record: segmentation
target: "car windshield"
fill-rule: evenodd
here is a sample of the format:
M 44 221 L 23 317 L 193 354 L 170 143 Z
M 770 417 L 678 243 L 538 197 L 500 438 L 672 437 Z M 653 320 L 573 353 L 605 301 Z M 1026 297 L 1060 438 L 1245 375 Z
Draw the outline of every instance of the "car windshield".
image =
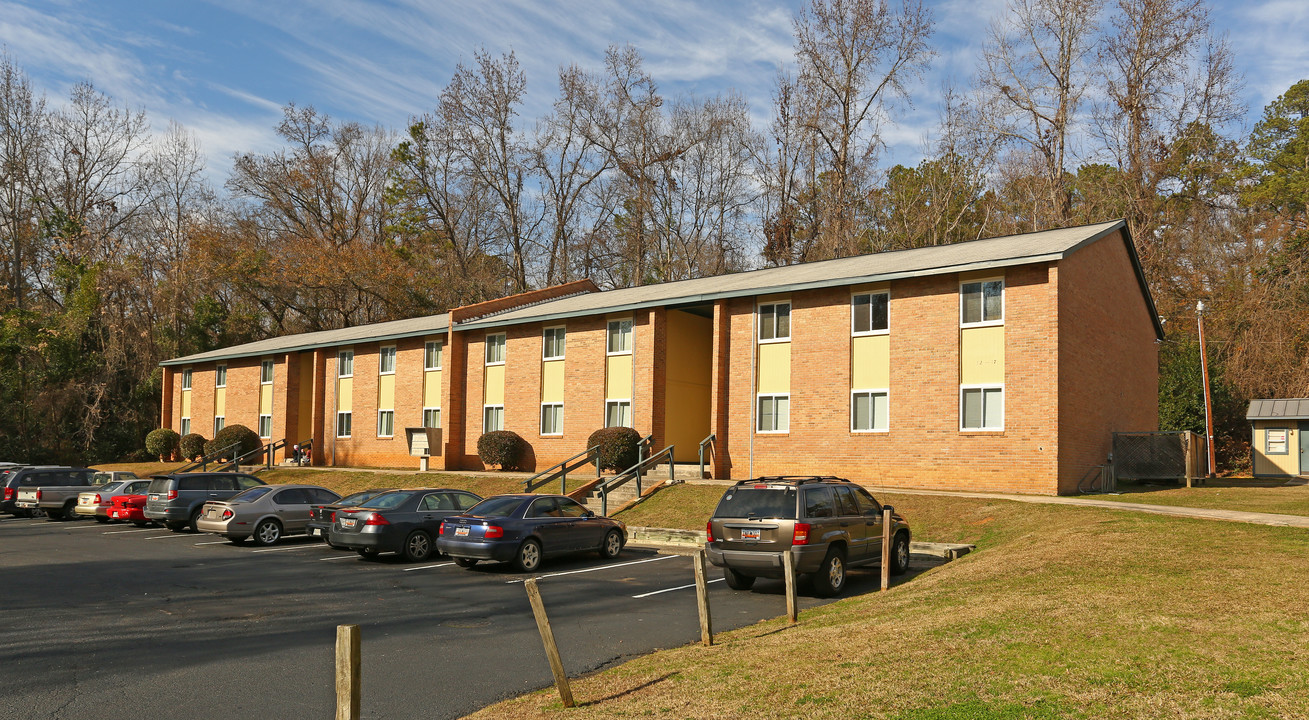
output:
M 795 489 L 736 487 L 729 490 L 720 501 L 714 514 L 715 517 L 751 517 L 793 519 L 796 517 L 796 493 Z
M 359 505 L 359 507 L 374 509 L 392 509 L 398 507 L 413 495 L 413 491 L 397 491 L 384 493 L 373 498 Z
M 103 492 L 115 492 L 122 488 L 126 483 L 122 481 L 117 481 L 119 482 L 108 483 L 97 489 Z
M 164 493 L 169 491 L 172 480 L 168 477 L 157 477 L 152 479 L 147 491 L 149 493 Z
M 272 490 L 267 486 L 256 486 L 240 493 L 232 497 L 229 502 L 251 502 L 256 500 Z
M 112 473 L 106 472 L 98 472 L 93 474 L 90 483 L 92 485 L 102 485 L 110 483 L 113 477 Z
M 380 494 L 380 491 L 365 490 L 353 494 L 341 499 L 335 503 L 345 506 L 351 506 L 363 503 Z
M 485 517 L 507 517 L 520 507 L 525 499 L 521 497 L 493 497 L 475 505 L 465 513 L 470 516 Z

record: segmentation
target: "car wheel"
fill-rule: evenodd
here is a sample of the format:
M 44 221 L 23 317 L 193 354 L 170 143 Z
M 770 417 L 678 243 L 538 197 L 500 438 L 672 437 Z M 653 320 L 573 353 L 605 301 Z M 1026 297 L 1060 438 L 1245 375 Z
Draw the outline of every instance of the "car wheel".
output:
M 430 537 L 426 532 L 420 531 L 414 531 L 406 538 L 402 547 L 401 554 L 404 559 L 408 561 L 422 561 L 428 558 L 432 551 L 432 546 Z
M 131 523 L 136 527 L 140 528 L 144 528 L 148 527 L 151 523 L 144 521 L 135 521 Z
M 894 575 L 902 575 L 907 571 L 910 558 L 909 542 L 907 537 L 904 533 L 900 533 L 895 536 L 891 551 L 891 562 L 890 573 Z
M 76 501 L 74 500 L 65 505 L 62 512 L 63 519 L 70 521 L 76 520 L 80 520 L 80 516 L 76 513 Z
M 371 560 L 374 559 L 378 556 L 379 552 L 377 550 L 369 549 L 359 549 L 356 551 L 362 558 Z
M 282 528 L 279 522 L 271 518 L 260 521 L 256 526 L 252 537 L 257 545 L 266 546 L 272 545 L 278 541 L 282 535 Z
M 189 520 L 186 524 L 187 529 L 193 533 L 198 533 L 198 521 L 201 511 L 198 507 L 191 515 Z
M 455 557 L 454 561 L 457 566 L 463 568 L 472 568 L 480 561 L 475 558 Z
M 724 567 L 723 570 L 724 579 L 729 588 L 736 590 L 750 590 L 755 583 L 756 577 L 742 574 L 728 567 Z
M 533 572 L 540 566 L 542 550 L 540 543 L 534 539 L 528 538 L 520 547 L 514 559 L 514 567 L 521 572 Z
M 103 517 L 97 516 L 96 515 L 95 520 L 100 523 L 107 523 L 111 520 L 107 517 Z
M 601 556 L 605 559 L 613 559 L 619 554 L 623 546 L 623 539 L 622 534 L 619 530 L 615 529 L 608 532 L 605 536 L 600 551 Z
M 813 576 L 812 580 L 815 593 L 820 597 L 831 597 L 839 594 L 843 589 L 846 583 L 846 569 L 844 552 L 836 548 L 831 548 L 827 554 L 818 570 Z
M 177 533 L 182 531 L 187 528 L 188 524 L 184 522 L 165 522 L 164 525 L 170 531 Z
M 43 512 L 47 521 L 51 522 L 58 521 L 65 519 L 61 511 L 48 510 Z

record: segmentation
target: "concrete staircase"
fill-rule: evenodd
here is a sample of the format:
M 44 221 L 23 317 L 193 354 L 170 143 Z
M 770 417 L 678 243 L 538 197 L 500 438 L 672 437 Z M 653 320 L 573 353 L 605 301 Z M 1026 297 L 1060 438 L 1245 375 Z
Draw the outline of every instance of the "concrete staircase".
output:
M 679 462 L 673 464 L 673 477 L 675 481 L 698 480 L 710 477 L 712 473 L 708 463 L 706 463 L 706 471 L 701 475 L 699 463 L 695 462 L 687 463 Z M 646 472 L 645 478 L 652 481 L 666 481 L 668 477 L 668 463 L 662 463 L 653 467 Z
M 619 487 L 610 492 L 608 496 L 608 511 L 611 513 L 637 499 L 636 480 L 630 480 Z M 602 504 L 601 495 L 598 490 L 593 490 L 580 500 L 589 509 L 598 514 L 602 513 Z M 642 480 L 643 489 L 648 486 L 646 479 Z

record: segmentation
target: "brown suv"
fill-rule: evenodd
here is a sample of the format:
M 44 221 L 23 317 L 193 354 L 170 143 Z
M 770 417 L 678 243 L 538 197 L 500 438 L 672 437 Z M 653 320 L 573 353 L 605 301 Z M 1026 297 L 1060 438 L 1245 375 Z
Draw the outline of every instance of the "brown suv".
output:
M 791 553 L 796 573 L 811 573 L 815 593 L 821 596 L 839 595 L 846 583 L 847 567 L 880 563 L 883 533 L 882 506 L 863 488 L 845 479 L 827 476 L 770 476 L 737 482 L 724 494 L 707 526 L 707 552 L 710 562 L 723 568 L 726 582 L 732 589 L 750 589 L 756 577 L 780 578 L 783 574 L 782 553 Z M 891 573 L 902 574 L 908 567 L 910 532 L 907 522 L 892 510 Z

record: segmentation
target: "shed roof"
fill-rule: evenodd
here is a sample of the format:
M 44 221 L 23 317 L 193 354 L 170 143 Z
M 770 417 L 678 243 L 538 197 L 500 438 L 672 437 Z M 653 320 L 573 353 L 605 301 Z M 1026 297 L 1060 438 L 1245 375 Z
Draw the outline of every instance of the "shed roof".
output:
M 1246 420 L 1309 420 L 1309 398 L 1300 398 L 1298 399 L 1259 399 L 1251 400 L 1246 416 Z
M 357 326 L 343 329 L 286 335 L 167 360 L 159 364 L 168 366 L 289 352 L 358 343 L 427 335 L 446 331 L 449 327 L 449 312 L 435 315 Z

